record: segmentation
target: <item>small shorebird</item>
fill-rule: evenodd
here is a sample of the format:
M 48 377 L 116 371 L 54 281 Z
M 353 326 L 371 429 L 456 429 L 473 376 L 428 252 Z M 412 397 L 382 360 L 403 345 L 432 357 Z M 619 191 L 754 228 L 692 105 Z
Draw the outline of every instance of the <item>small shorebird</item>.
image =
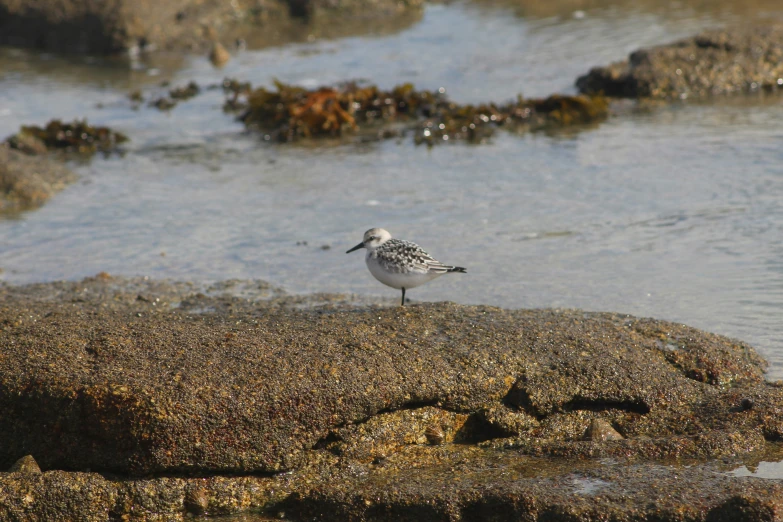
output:
M 365 261 L 371 273 L 377 280 L 390 287 L 402 290 L 402 297 L 401 306 L 404 306 L 406 289 L 418 286 L 449 272 L 466 273 L 466 268 L 446 265 L 436 260 L 420 247 L 414 243 L 404 240 L 394 239 L 389 232 L 381 228 L 374 228 L 365 232 L 362 242 L 345 252 L 350 253 L 361 248 L 367 248 Z

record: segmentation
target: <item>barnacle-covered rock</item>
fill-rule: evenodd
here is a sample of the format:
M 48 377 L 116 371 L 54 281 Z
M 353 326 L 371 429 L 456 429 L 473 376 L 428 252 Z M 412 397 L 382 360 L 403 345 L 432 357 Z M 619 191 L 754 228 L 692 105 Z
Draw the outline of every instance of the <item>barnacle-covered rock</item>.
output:
M 596 68 L 578 79 L 576 84 L 581 92 L 589 94 L 601 93 L 609 96 L 639 98 L 683 99 L 742 93 L 753 93 L 763 91 L 776 91 L 783 87 L 783 24 L 710 30 L 670 44 L 634 51 L 627 60 Z
M 119 519 L 142 515 L 154 519 L 260 510 L 275 516 L 322 520 L 471 519 L 492 511 L 498 520 L 532 519 L 544 512 L 574 520 L 615 519 L 649 520 L 762 519 L 783 502 L 783 488 L 774 482 L 739 477 L 725 471 L 775 458 L 775 441 L 783 439 L 783 387 L 764 381 L 764 362 L 747 344 L 678 324 L 615 314 L 562 310 L 514 310 L 443 303 L 387 308 L 354 308 L 335 300 L 310 311 L 264 284 L 234 281 L 208 286 L 132 280 L 101 274 L 83 281 L 0 288 L 0 415 L 0 466 L 9 467 L 20 455 L 33 454 L 45 469 L 93 470 L 102 472 L 0 473 L 0 519 Z M 584 441 L 585 425 L 606 421 L 625 438 L 600 435 Z M 667 459 L 698 459 L 685 469 L 655 464 Z

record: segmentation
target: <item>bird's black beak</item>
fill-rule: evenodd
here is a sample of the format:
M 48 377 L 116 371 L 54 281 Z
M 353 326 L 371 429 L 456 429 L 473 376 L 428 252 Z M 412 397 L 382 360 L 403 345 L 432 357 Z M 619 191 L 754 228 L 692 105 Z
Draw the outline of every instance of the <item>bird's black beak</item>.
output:
M 346 252 L 346 253 L 350 253 L 364 247 L 364 243 L 362 242 L 347 251 Z

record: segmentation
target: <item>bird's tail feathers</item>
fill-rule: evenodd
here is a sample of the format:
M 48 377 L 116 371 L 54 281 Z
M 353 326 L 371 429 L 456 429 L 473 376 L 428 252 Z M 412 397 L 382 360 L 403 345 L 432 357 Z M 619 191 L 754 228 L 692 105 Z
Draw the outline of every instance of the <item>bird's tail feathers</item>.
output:
M 448 272 L 465 273 L 467 273 L 466 268 L 454 266 L 449 268 Z

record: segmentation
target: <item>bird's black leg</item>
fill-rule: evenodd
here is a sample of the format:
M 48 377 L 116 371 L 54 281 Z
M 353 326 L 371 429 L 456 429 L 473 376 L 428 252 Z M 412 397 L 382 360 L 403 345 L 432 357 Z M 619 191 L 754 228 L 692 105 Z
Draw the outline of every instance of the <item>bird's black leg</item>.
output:
M 402 297 L 401 306 L 404 306 L 405 298 L 405 294 L 406 290 L 403 286 L 402 291 Z

